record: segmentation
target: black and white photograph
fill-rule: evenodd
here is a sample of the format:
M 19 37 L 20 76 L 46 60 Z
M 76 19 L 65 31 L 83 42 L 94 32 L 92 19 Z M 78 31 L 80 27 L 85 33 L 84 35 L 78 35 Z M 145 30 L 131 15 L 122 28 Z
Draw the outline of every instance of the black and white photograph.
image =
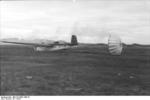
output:
M 150 0 L 0 0 L 0 96 L 20 95 L 21 96 L 150 96 Z

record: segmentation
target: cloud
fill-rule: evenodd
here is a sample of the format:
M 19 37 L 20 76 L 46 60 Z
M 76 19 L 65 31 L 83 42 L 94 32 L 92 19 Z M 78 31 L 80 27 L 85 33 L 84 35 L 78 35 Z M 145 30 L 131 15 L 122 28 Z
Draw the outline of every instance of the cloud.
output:
M 4 38 L 13 37 L 26 38 L 30 39 L 34 38 L 57 39 L 61 39 L 65 40 L 70 41 L 71 34 L 77 34 L 80 41 L 85 42 L 89 42 L 93 43 L 100 42 L 106 42 L 106 39 L 109 33 L 116 33 L 122 38 L 125 43 L 139 43 L 150 44 L 148 37 L 150 37 L 150 27 L 149 29 L 150 23 L 150 2 L 147 0 L 140 1 L 136 0 L 127 1 L 125 0 L 121 1 L 117 0 L 110 1 L 110 0 L 103 1 L 103 0 L 98 1 L 98 0 L 91 1 L 77 0 L 76 3 L 67 0 L 65 1 L 43 1 L 4 1 L 0 2 L 1 11 L 0 13 L 1 17 L 0 22 L 1 20 L 1 32 L 0 36 Z

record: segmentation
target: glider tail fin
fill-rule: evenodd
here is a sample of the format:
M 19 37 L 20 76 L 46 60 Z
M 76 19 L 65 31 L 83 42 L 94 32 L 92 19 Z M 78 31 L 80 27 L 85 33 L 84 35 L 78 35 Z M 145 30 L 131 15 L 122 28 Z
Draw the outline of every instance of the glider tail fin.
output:
M 77 35 L 76 37 L 76 35 L 72 35 L 71 40 L 71 45 L 78 45 Z

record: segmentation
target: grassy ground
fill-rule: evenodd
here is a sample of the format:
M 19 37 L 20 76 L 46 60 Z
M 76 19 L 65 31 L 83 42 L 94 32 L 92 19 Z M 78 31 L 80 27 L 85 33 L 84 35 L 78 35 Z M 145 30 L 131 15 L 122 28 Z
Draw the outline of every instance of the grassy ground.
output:
M 1 72 L 0 70 L 1 78 L 1 88 L 0 86 L 1 95 L 150 95 L 150 47 L 142 47 L 134 46 L 125 47 L 122 56 L 112 56 L 107 52 L 107 47 L 103 46 L 87 46 L 80 48 L 50 52 L 35 52 L 32 48 L 28 47 L 14 46 L 0 46 L 0 64 Z

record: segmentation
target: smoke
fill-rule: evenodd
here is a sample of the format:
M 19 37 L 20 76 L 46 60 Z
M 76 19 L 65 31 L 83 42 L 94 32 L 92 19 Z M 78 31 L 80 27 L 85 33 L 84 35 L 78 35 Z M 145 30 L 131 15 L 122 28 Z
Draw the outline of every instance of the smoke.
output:
M 76 35 L 78 36 L 78 40 L 82 42 L 85 42 L 90 43 L 88 42 L 93 43 L 94 43 L 107 42 L 105 41 L 108 36 L 109 32 L 109 30 L 108 32 L 105 28 L 101 28 L 97 27 L 84 23 L 85 24 L 77 22 L 75 23 L 74 24 L 71 30 L 71 34 Z

